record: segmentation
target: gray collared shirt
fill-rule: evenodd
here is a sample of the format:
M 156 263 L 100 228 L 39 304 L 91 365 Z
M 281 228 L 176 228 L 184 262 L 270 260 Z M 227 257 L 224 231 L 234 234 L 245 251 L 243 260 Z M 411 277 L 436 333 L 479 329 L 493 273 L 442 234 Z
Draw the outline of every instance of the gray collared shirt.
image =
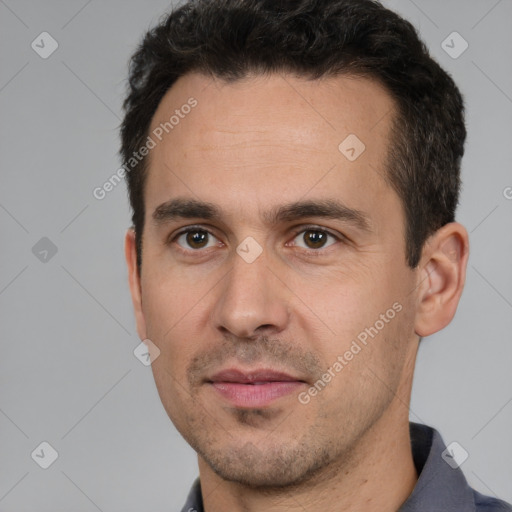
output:
M 512 512 L 512 505 L 496 498 L 485 496 L 476 491 L 469 486 L 460 468 L 453 464 L 454 468 L 442 459 L 442 454 L 446 447 L 439 433 L 434 429 L 426 425 L 410 422 L 410 429 L 413 458 L 419 477 L 412 493 L 397 512 Z M 199 478 L 195 480 L 181 512 L 204 512 Z

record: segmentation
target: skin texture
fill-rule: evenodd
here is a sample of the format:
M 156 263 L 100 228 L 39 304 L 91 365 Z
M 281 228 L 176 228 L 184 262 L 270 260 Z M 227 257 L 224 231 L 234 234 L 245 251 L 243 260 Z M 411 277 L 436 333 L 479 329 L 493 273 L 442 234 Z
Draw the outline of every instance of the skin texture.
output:
M 458 222 L 445 225 L 426 242 L 419 267 L 410 270 L 405 261 L 404 214 L 399 198 L 383 178 L 394 103 L 385 90 L 373 80 L 344 76 L 312 81 L 288 75 L 254 76 L 230 84 L 196 73 L 180 78 L 163 99 L 153 119 L 150 131 L 165 121 L 192 96 L 198 103 L 151 151 L 145 193 L 145 220 L 141 276 L 137 273 L 133 230 L 128 230 L 124 244 L 139 338 L 152 340 L 161 353 L 151 364 L 158 392 L 167 413 L 187 442 L 197 451 L 204 504 L 208 512 L 227 510 L 363 510 L 396 511 L 411 493 L 417 479 L 410 448 L 408 409 L 419 337 L 432 334 L 451 322 L 464 284 L 468 250 L 467 232 Z M 207 382 L 215 372 L 235 367 L 244 371 L 265 368 L 286 372 L 301 381 L 296 390 L 262 407 L 234 407 Z M 300 200 L 320 201 L 334 199 L 366 215 L 368 231 L 346 220 L 314 217 L 270 224 L 262 214 L 274 207 Z M 223 213 L 220 219 L 180 218 L 158 223 L 151 218 L 157 206 L 179 197 L 214 203 Z M 337 372 L 332 367 L 364 330 L 374 325 L 395 304 L 401 308 L 372 338 Z M 352 162 L 337 147 L 351 133 L 365 143 L 365 151 Z M 263 251 L 251 264 L 244 260 L 235 250 L 250 235 Z M 330 369 L 335 376 L 305 404 L 298 400 Z M 178 232 L 189 226 L 211 232 L 202 244 Z M 334 235 L 317 244 L 317 229 L 325 229 Z

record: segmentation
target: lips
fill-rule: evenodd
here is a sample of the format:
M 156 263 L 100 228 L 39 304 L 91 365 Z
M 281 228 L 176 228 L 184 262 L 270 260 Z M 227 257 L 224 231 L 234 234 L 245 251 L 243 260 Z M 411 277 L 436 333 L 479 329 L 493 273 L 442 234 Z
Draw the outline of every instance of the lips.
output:
M 228 369 L 220 372 L 211 377 L 207 382 L 213 389 L 218 394 L 233 405 L 242 408 L 248 408 L 263 407 L 268 405 L 280 398 L 290 394 L 298 389 L 305 384 L 303 380 L 285 373 L 267 369 L 263 369 L 246 372 L 236 369 Z
M 229 370 L 224 370 L 214 375 L 210 380 L 213 382 L 225 382 L 245 384 L 258 384 L 270 382 L 282 382 L 299 381 L 301 380 L 288 374 L 267 369 L 255 370 L 256 371 L 245 372 L 235 369 L 227 369 Z

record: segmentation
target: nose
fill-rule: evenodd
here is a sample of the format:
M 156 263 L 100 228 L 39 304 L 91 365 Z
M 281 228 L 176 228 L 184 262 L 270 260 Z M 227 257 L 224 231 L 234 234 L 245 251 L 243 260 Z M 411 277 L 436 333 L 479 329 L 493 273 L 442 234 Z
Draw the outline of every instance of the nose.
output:
M 289 320 L 290 291 L 284 284 L 284 276 L 279 276 L 278 269 L 270 269 L 269 259 L 264 251 L 253 263 L 247 263 L 239 254 L 234 254 L 232 268 L 223 281 L 223 285 L 219 290 L 219 297 L 213 309 L 213 320 L 215 327 L 224 333 L 228 331 L 235 336 L 242 338 L 248 338 L 264 334 L 269 335 L 279 333 L 285 329 Z

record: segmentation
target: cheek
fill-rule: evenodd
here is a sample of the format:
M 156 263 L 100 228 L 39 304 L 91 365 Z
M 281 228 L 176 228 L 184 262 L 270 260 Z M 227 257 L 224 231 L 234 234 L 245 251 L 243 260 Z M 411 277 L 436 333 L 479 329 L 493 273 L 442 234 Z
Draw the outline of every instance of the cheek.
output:
M 309 293 L 304 293 L 303 303 L 315 313 L 319 320 L 318 325 L 324 331 L 326 336 L 334 338 L 342 346 L 344 342 L 355 336 L 366 327 L 374 323 L 382 309 L 388 308 L 386 297 L 382 297 L 379 293 L 379 289 L 382 285 L 365 273 L 353 271 L 346 273 L 341 270 L 323 281 L 323 286 L 311 289 L 311 283 L 304 283 L 305 287 L 309 287 Z
M 377 315 L 373 320 L 361 323 L 362 327 L 346 328 L 341 336 L 331 339 L 328 354 L 323 356 L 326 364 L 323 379 L 328 379 L 327 391 L 322 393 L 319 403 L 320 409 L 336 411 L 332 413 L 339 416 L 341 422 L 346 421 L 347 410 L 354 416 L 350 421 L 357 423 L 356 418 L 368 417 L 385 407 L 393 398 L 403 377 L 410 339 L 407 333 L 411 327 L 410 314 L 404 305 L 400 311 L 383 309 L 382 313 L 386 315 L 386 311 L 392 311 L 385 318 L 387 323 Z M 335 376 L 329 378 L 328 371 Z
M 326 364 L 333 364 L 338 356 L 346 355 L 351 361 L 355 359 L 373 361 L 377 368 L 381 362 L 389 361 L 392 365 L 413 335 L 413 309 L 412 296 L 409 292 L 412 285 L 402 273 L 402 279 L 396 279 L 394 270 L 390 264 L 379 270 L 377 265 L 374 272 L 360 272 L 331 279 L 329 285 L 309 296 L 309 300 L 322 321 L 318 323 L 316 350 L 323 353 L 323 359 Z
M 200 295 L 194 288 L 176 285 L 177 280 L 173 277 L 172 284 L 168 280 L 164 281 L 145 282 L 142 295 L 142 307 L 146 323 L 147 335 L 157 346 L 160 350 L 160 355 L 153 365 L 154 369 L 163 372 L 167 371 L 176 378 L 181 380 L 185 379 L 185 371 L 187 358 L 191 357 L 194 347 L 194 342 L 197 338 L 197 334 L 194 330 L 197 323 L 196 319 L 199 304 L 196 295 Z
M 194 308 L 204 293 L 204 281 L 193 280 L 185 273 L 167 266 L 155 259 L 151 270 L 147 272 L 142 284 L 142 306 L 146 320 L 152 331 L 157 333 L 161 336 L 181 323 Z

